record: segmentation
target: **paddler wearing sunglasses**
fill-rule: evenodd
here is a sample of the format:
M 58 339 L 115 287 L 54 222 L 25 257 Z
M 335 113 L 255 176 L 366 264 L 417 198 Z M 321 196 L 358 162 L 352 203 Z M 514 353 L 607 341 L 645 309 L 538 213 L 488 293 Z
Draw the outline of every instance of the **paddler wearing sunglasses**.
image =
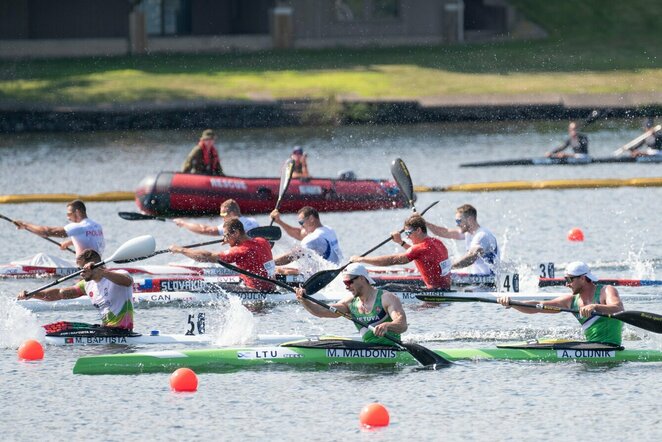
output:
M 555 307 L 578 310 L 580 314 L 573 314 L 581 324 L 584 335 L 587 341 L 621 345 L 623 321 L 602 316 L 594 316 L 593 312 L 604 314 L 613 314 L 625 310 L 616 287 L 610 285 L 594 284 L 599 280 L 591 271 L 588 265 L 583 262 L 573 262 L 567 266 L 565 274 L 566 286 L 570 288 L 572 293 L 567 295 L 563 295 L 549 301 L 528 301 L 527 304 Z M 523 313 L 559 313 L 559 311 L 523 307 L 510 305 L 510 299 L 507 295 L 496 300 L 507 308 L 511 307 Z
M 305 289 L 301 288 L 296 289 L 297 297 L 307 311 L 315 316 L 323 318 L 334 318 L 341 317 L 340 313 L 349 314 L 363 322 L 374 327 L 371 331 L 356 325 L 364 342 L 381 345 L 394 345 L 394 342 L 382 337 L 388 332 L 390 337 L 400 339 L 400 334 L 407 330 L 407 319 L 400 300 L 392 293 L 373 287 L 374 281 L 364 266 L 359 264 L 351 264 L 343 272 L 343 282 L 346 288 L 351 294 L 337 303 L 331 304 L 339 313 L 335 313 L 312 302 L 307 300 L 303 296 Z

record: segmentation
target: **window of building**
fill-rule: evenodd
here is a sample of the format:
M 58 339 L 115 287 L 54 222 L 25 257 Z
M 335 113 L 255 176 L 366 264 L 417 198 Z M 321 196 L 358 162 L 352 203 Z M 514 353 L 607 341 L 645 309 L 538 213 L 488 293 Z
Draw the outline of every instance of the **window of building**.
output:
M 152 36 L 179 35 L 187 35 L 191 33 L 191 9 L 190 0 L 144 0 L 141 5 L 145 15 L 147 34 Z
M 394 19 L 399 18 L 400 4 L 400 0 L 334 0 L 334 8 L 336 20 L 340 22 L 354 22 L 375 20 Z

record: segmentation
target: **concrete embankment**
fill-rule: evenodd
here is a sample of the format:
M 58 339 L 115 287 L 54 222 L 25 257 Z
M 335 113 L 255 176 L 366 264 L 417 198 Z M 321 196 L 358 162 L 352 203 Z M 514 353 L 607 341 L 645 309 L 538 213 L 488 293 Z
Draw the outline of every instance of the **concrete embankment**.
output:
M 627 118 L 662 114 L 662 93 L 602 95 L 569 95 L 547 94 L 514 96 L 510 95 L 460 96 L 429 97 L 412 100 L 361 100 L 346 98 L 323 100 L 290 100 L 150 103 L 112 105 L 51 106 L 41 105 L 0 105 L 0 132 L 7 133 L 48 131 L 53 132 L 74 132 L 108 130 L 194 129 L 207 127 L 229 128 L 270 127 L 340 124 L 403 124 L 452 121 L 488 121 L 542 119 L 583 119 L 594 109 L 601 110 L 606 117 Z

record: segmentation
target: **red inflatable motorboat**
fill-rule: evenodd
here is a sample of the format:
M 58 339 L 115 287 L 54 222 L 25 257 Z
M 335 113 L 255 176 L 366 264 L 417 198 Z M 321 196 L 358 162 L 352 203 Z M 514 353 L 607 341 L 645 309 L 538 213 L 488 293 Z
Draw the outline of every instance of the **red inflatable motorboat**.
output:
M 157 216 L 197 216 L 218 215 L 220 204 L 227 199 L 236 199 L 244 214 L 268 214 L 274 209 L 278 195 L 280 182 L 280 178 L 256 178 L 207 176 L 174 172 L 162 172 L 157 175 L 143 178 L 136 192 L 136 203 L 143 212 Z M 392 181 L 374 179 L 348 179 L 312 178 L 306 180 L 292 179 L 278 209 L 282 212 L 295 212 L 305 206 L 312 206 L 321 212 L 389 209 L 406 207 L 407 203 L 396 183 Z

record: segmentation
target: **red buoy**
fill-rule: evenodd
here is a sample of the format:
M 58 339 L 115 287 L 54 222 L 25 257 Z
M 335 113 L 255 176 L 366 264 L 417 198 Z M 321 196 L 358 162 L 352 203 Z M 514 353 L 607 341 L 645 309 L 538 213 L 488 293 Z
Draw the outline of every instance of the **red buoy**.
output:
M 29 339 L 21 344 L 18 350 L 18 357 L 23 360 L 39 360 L 43 359 L 44 355 L 44 351 L 42 346 L 40 342 L 33 339 Z
M 197 376 L 194 371 L 188 368 L 180 368 L 173 372 L 170 378 L 170 383 L 172 390 L 179 392 L 193 392 L 197 390 L 198 384 L 198 380 Z
M 363 407 L 360 413 L 360 421 L 362 425 L 370 427 L 377 427 L 386 426 L 389 424 L 390 418 L 388 410 L 382 405 L 378 403 L 372 403 Z
M 579 228 L 573 228 L 568 232 L 567 239 L 570 241 L 574 241 L 579 242 L 584 241 L 584 235 L 581 229 Z

